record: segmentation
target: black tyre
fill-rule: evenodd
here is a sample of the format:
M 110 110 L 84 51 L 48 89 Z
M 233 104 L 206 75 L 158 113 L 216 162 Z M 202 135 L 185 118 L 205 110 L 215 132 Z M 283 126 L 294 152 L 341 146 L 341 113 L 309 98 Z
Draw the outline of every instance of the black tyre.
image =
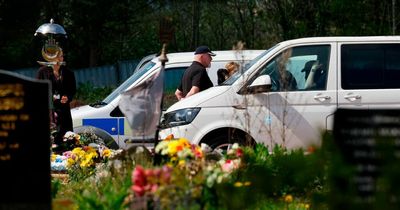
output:
M 232 144 L 237 143 L 240 145 L 245 146 L 253 146 L 254 144 L 254 140 L 249 135 L 242 131 L 237 129 L 220 129 L 215 131 L 214 131 L 205 136 L 201 142 L 206 144 L 212 148 L 213 150 L 218 149 L 227 150 Z

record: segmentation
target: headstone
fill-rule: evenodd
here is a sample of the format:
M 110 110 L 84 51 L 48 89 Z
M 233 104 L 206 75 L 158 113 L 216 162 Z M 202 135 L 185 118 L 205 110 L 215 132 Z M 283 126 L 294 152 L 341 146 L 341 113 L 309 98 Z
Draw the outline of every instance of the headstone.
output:
M 338 109 L 335 114 L 334 123 L 334 142 L 339 152 L 333 155 L 332 164 L 332 168 L 330 176 L 332 180 L 330 192 L 330 209 L 386 209 L 400 209 L 400 120 L 400 110 L 360 110 Z
M 50 164 L 49 96 L 49 83 L 46 81 L 35 80 L 19 76 L 6 71 L 0 70 L 0 184 L 1 188 L 0 193 L 0 209 L 11 209 L 15 210 L 30 209 L 38 209 L 42 210 L 51 209 L 51 187 Z

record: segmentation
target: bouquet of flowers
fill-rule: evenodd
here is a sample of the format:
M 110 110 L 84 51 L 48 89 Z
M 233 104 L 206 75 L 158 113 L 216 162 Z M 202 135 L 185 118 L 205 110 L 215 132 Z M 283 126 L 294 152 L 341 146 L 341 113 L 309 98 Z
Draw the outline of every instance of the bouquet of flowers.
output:
M 161 156 L 165 157 L 166 161 L 173 165 L 184 165 L 187 161 L 192 160 L 199 160 L 203 159 L 203 152 L 201 148 L 197 145 L 191 144 L 190 143 L 187 139 L 183 138 L 178 138 L 180 139 L 169 139 L 159 142 L 155 149 L 156 153 L 161 155 Z

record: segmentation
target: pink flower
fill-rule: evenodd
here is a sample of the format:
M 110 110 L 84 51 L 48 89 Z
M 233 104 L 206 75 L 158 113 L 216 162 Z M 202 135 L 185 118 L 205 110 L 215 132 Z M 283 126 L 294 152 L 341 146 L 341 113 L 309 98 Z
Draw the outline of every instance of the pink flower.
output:
M 158 190 L 159 186 L 159 184 L 165 183 L 169 183 L 172 169 L 167 166 L 162 167 L 164 168 L 148 169 L 144 169 L 141 165 L 137 165 L 134 170 L 132 174 L 132 179 L 133 185 L 131 188 L 134 192 L 136 196 L 142 196 L 146 194 L 147 193 L 154 193 Z
M 72 152 L 71 151 L 67 151 L 63 153 L 63 156 L 67 156 L 65 157 L 70 158 L 72 156 Z
M 154 185 L 151 185 L 150 191 L 153 193 L 155 193 L 157 191 L 158 187 L 158 185 L 156 184 L 152 184 Z
M 243 155 L 243 150 L 241 148 L 237 148 L 236 153 L 237 158 L 238 157 L 242 157 Z
M 134 191 L 136 196 L 143 196 L 145 193 L 145 191 L 143 187 L 135 185 L 134 184 L 131 188 L 133 192 Z
M 228 161 L 227 159 L 223 165 L 222 163 L 221 169 L 222 167 L 222 171 L 227 172 L 231 172 L 233 170 L 233 166 L 232 162 L 233 163 L 232 161 L 228 159 Z
M 192 143 L 191 148 L 192 152 L 193 152 L 195 157 L 198 158 L 202 158 L 203 156 L 203 154 L 201 148 L 196 145 L 193 145 Z
M 144 189 L 147 184 L 146 175 L 145 176 L 145 171 L 142 166 L 138 165 L 137 165 L 134 170 L 132 174 L 132 181 L 134 184 L 132 187 L 132 189 L 138 197 L 139 196 L 143 196 L 145 192 L 145 189 Z
M 169 183 L 169 182 L 171 178 L 171 176 L 172 168 L 169 167 L 165 165 L 161 168 L 162 173 L 161 175 L 161 179 L 160 181 L 164 183 Z
M 238 168 L 239 165 L 238 162 L 228 159 L 229 160 L 224 161 L 226 162 L 222 164 L 221 167 L 222 171 L 225 172 L 229 173 Z

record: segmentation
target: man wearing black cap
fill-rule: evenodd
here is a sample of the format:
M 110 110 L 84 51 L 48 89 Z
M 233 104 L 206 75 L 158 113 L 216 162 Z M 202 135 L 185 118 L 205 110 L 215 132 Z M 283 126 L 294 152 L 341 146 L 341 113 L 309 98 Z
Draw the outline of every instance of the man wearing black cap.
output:
M 196 49 L 193 63 L 186 70 L 182 76 L 181 83 L 175 93 L 178 100 L 181 100 L 213 86 L 213 84 L 210 79 L 206 71 L 206 68 L 210 67 L 211 62 L 212 60 L 212 56 L 216 55 L 206 46 L 201 46 Z

